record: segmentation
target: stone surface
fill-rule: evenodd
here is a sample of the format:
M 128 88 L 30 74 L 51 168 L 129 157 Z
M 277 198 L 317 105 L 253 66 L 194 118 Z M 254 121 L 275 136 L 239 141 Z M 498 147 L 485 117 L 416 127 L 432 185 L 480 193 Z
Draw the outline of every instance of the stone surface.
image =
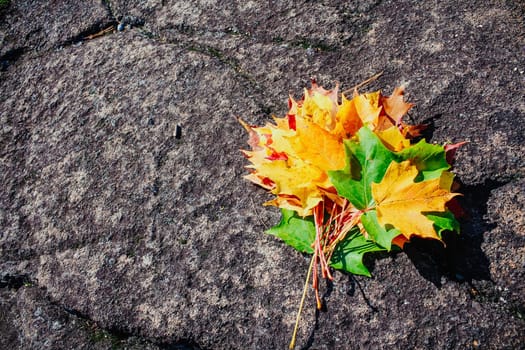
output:
M 136 350 L 141 349 L 156 350 L 160 348 L 150 342 L 127 335 L 115 332 L 111 333 L 98 327 L 94 322 L 84 318 L 72 310 L 68 310 L 49 299 L 44 290 L 32 286 L 30 282 L 25 282 L 26 287 L 16 284 L 27 277 L 17 276 L 2 276 L 2 283 L 6 284 L 0 291 L 0 306 L 2 310 L 2 317 L 0 325 L 0 345 L 2 349 L 16 348 L 37 349 L 105 349 L 117 347 Z
M 0 15 L 2 19 L 0 23 L 0 62 L 5 70 L 10 61 L 14 61 L 21 55 L 37 55 L 53 49 L 58 49 L 62 46 L 80 41 L 83 37 L 93 34 L 111 25 L 113 21 L 107 8 L 101 1 L 40 1 L 18 0 L 9 1 L 9 5 L 0 7 Z
M 160 1 L 56 2 L 14 1 L 0 12 L 0 55 L 3 61 L 0 76 L 0 313 L 1 347 L 17 349 L 48 348 L 217 349 L 286 348 L 291 332 L 309 260 L 262 232 L 278 221 L 278 210 L 260 206 L 269 196 L 242 180 L 245 162 L 238 150 L 245 147 L 246 136 L 236 117 L 258 124 L 285 112 L 287 93 L 299 96 L 312 76 L 329 88 L 338 80 L 345 90 L 381 70 L 385 75 L 368 89 L 383 88 L 388 93 L 397 85 L 406 83 L 409 99 L 417 104 L 408 119 L 430 124 L 426 137 L 437 142 L 469 140 L 458 152 L 455 170 L 460 177 L 467 215 L 462 222 L 462 235 L 447 237 L 447 248 L 423 241 L 411 243 L 403 253 L 368 258 L 374 277 L 370 279 L 336 273 L 334 283 L 324 288 L 327 311 L 316 313 L 310 297 L 301 322 L 298 347 L 317 349 L 378 348 L 519 348 L 525 339 L 525 225 L 524 221 L 525 129 L 525 49 L 524 8 L 520 2 L 388 2 L 270 3 L 244 2 L 227 6 L 214 1 L 174 2 Z M 87 41 L 81 39 L 113 23 L 121 29 Z

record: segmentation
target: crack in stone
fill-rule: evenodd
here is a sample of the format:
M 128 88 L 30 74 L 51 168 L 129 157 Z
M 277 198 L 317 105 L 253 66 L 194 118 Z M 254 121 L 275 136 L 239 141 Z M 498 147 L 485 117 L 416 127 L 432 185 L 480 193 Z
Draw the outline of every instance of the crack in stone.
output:
M 160 349 L 165 350 L 204 350 L 204 348 L 198 346 L 195 342 L 191 341 L 181 340 L 183 341 L 179 341 L 172 343 L 162 343 L 156 344 Z
M 95 340 L 100 339 L 109 339 L 115 348 L 131 338 L 134 338 L 144 343 L 152 345 L 164 350 L 203 350 L 196 343 L 190 340 L 180 340 L 170 343 L 162 342 L 158 342 L 153 339 L 151 339 L 114 327 L 107 327 L 109 328 L 102 327 L 95 321 L 85 314 L 75 309 L 66 307 L 55 302 L 51 302 L 52 305 L 60 307 L 69 314 L 83 321 L 87 324 L 89 330 L 93 333 L 92 335 Z
M 207 56 L 217 59 L 223 63 L 231 68 L 243 78 L 249 82 L 255 86 L 253 87 L 259 88 L 258 84 L 255 78 L 254 78 L 242 69 L 239 63 L 234 58 L 228 57 L 219 50 L 213 47 L 208 45 L 195 44 L 191 44 L 185 47 L 187 50 L 201 53 Z
M 24 286 L 32 286 L 33 284 L 28 274 L 5 274 L 0 277 L 0 288 L 6 288 L 13 289 L 17 290 Z
M 141 27 L 138 32 L 147 38 L 162 44 L 172 45 L 178 48 L 199 53 L 217 60 L 229 67 L 233 70 L 242 78 L 252 85 L 252 87 L 259 91 L 263 90 L 256 80 L 256 79 L 244 70 L 236 59 L 227 56 L 220 50 L 210 45 L 202 44 L 189 40 L 185 42 L 181 42 L 161 37 L 161 35 L 147 30 Z M 184 34 L 183 29 L 178 33 Z M 260 109 L 264 109 L 263 105 Z
M 13 49 L 5 53 L 4 55 L 0 56 L 0 71 L 6 71 L 11 64 L 16 61 L 27 51 L 27 47 L 21 47 L 19 48 Z

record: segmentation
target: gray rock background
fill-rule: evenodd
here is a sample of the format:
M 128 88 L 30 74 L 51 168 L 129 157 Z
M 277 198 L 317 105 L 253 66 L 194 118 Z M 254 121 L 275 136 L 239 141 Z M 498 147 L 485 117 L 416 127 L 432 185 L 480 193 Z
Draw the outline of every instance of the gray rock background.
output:
M 328 89 L 338 80 L 344 90 L 382 70 L 385 74 L 367 89 L 389 92 L 397 85 L 406 83 L 410 101 L 417 105 L 408 119 L 431 124 L 426 136 L 436 142 L 470 141 L 458 152 L 455 170 L 462 184 L 463 204 L 467 212 L 460 237 L 448 236 L 446 249 L 429 242 L 414 242 L 401 254 L 368 257 L 372 279 L 335 273 L 334 283 L 323 287 L 327 311 L 315 312 L 311 294 L 301 322 L 297 348 L 324 349 L 372 348 L 377 349 L 523 349 L 525 329 L 525 7 L 521 1 L 421 2 L 417 1 L 243 2 L 188 1 L 12 1 L 0 10 L 0 349 L 286 349 L 288 345 L 309 259 L 262 232 L 278 221 L 278 210 L 260 206 L 269 196 L 242 179 L 246 163 L 238 150 L 245 147 L 246 134 L 235 118 L 241 116 L 252 124 L 262 124 L 272 115 L 284 115 L 288 92 L 299 97 L 313 75 Z M 123 30 L 88 39 L 102 29 L 119 26 Z

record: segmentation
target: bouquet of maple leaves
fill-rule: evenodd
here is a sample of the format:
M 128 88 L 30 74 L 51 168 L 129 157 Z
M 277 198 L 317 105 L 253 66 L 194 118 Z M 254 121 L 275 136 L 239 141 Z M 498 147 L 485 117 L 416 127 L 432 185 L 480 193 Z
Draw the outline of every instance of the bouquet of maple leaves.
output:
M 251 163 L 247 167 L 251 172 L 246 178 L 274 194 L 276 198 L 264 204 L 278 206 L 282 212 L 282 221 L 268 231 L 301 252 L 313 254 L 300 307 L 300 314 L 311 275 L 318 308 L 322 306 L 318 291 L 319 275 L 332 280 L 330 267 L 354 274 L 371 276 L 363 261 L 363 255 L 369 252 L 390 251 L 396 246 L 400 248 L 413 236 L 441 240 L 442 231 L 459 231 L 459 224 L 450 209 L 450 202 L 458 193 L 452 193 L 454 175 L 449 171 L 455 151 L 461 144 L 445 145 L 430 144 L 423 139 L 416 143 L 410 141 L 420 136 L 423 125 L 408 125 L 403 122 L 403 117 L 413 105 L 404 101 L 404 89 L 398 86 L 390 96 L 383 96 L 380 91 L 361 94 L 354 87 L 351 100 L 342 93 L 339 101 L 338 85 L 332 90 L 325 90 L 313 81 L 311 89 L 305 89 L 303 100 L 289 99 L 289 113 L 283 118 L 274 118 L 274 122 L 261 127 L 250 126 L 241 121 L 248 132 L 251 150 L 242 151 Z

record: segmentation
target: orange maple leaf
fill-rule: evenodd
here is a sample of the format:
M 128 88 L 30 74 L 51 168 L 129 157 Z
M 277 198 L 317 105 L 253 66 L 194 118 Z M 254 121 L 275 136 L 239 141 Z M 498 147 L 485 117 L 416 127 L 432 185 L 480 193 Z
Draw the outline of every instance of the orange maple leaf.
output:
M 402 117 L 414 106 L 412 103 L 408 103 L 404 101 L 404 87 L 400 86 L 395 88 L 391 96 L 387 97 L 382 97 L 382 102 L 385 111 L 387 115 L 395 121 L 397 125 L 400 125 Z
M 403 116 L 415 105 L 404 101 L 404 86 L 395 88 L 391 96 L 380 96 L 380 103 L 383 108 L 376 124 L 374 131 L 381 139 L 386 146 L 393 151 L 399 151 L 409 146 L 410 142 L 407 136 L 414 137 L 419 136 L 421 131 L 426 127 L 422 125 L 413 126 L 405 124 L 402 120 Z
M 445 204 L 459 193 L 450 193 L 453 178 L 453 174 L 445 171 L 440 178 L 418 182 L 413 182 L 418 173 L 417 167 L 408 161 L 398 163 L 394 161 L 390 164 L 380 184 L 372 183 L 371 188 L 376 207 L 378 221 L 382 226 L 390 225 L 399 229 L 408 240 L 413 235 L 428 238 L 439 239 L 431 220 L 424 215 L 425 212 L 446 212 Z

